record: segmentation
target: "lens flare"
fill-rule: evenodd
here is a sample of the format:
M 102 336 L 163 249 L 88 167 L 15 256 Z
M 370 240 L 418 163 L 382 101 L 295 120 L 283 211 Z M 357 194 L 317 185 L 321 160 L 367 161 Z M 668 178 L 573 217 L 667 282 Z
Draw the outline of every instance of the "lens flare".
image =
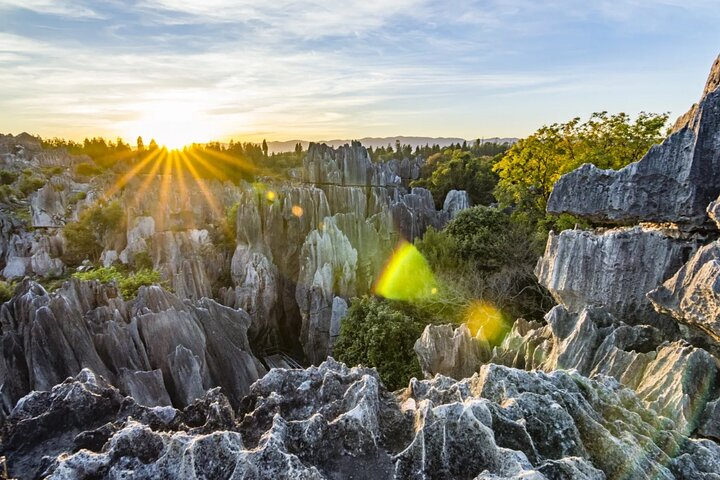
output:
M 267 200 L 270 202 L 274 202 L 276 198 L 276 195 L 274 191 L 270 190 L 268 190 L 265 195 Z
M 376 282 L 373 293 L 391 300 L 421 300 L 430 298 L 433 294 L 437 294 L 437 282 L 426 260 L 416 247 L 406 241 L 402 241 L 395 250 L 387 264 Z
M 293 205 L 291 209 L 291 213 L 295 216 L 298 217 L 302 217 L 304 212 L 301 206 L 297 205 Z
M 473 336 L 479 336 L 487 341 L 492 345 L 499 344 L 510 330 L 510 325 L 505 316 L 500 310 L 488 302 L 482 301 L 474 301 L 467 309 L 465 313 L 465 321 L 470 331 Z

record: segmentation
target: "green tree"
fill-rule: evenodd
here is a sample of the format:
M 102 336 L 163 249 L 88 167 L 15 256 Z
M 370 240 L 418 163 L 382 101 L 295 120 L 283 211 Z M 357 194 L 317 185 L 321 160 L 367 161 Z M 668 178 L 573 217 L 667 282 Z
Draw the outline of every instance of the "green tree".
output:
M 262 150 L 264 157 L 267 157 L 268 155 L 268 145 L 265 139 L 263 139 L 262 144 Z
M 542 242 L 534 233 L 534 226 L 499 210 L 483 206 L 476 206 L 460 212 L 443 231 L 428 230 L 422 238 L 415 241 L 416 246 L 429 262 L 446 294 L 439 296 L 438 302 L 444 302 L 445 318 L 462 321 L 462 317 L 469 305 L 476 301 L 488 301 L 513 320 L 520 317 L 540 320 L 552 303 L 547 292 L 538 284 L 533 269 L 542 250 Z M 430 311 L 429 315 L 438 316 Z
M 440 153 L 436 153 L 429 157 L 421 172 L 421 178 L 413 182 L 412 185 L 427 188 L 432 194 L 438 208 L 442 207 L 445 197 L 450 190 L 466 190 L 473 204 L 489 204 L 495 201 L 493 194 L 497 181 L 497 176 L 493 171 L 493 159 L 489 157 L 477 157 L 468 151 L 447 149 Z
M 640 159 L 651 146 L 662 141 L 668 114 L 641 113 L 633 123 L 626 113 L 610 115 L 606 112 L 593 113 L 588 120 L 581 123 L 580 118 L 575 118 L 566 123 L 543 126 L 533 134 L 515 144 L 492 169 L 500 176 L 494 196 L 505 206 L 513 206 L 533 221 L 540 221 L 545 215 L 546 204 L 555 182 L 563 175 L 586 163 L 591 163 L 601 168 L 619 169 Z
M 376 368 L 385 386 L 393 391 L 406 386 L 411 377 L 421 378 L 421 371 L 413 348 L 416 340 L 422 334 L 425 324 L 394 308 L 388 302 L 372 297 L 364 297 L 353 300 L 346 316 L 342 321 L 339 338 L 334 349 L 334 354 L 337 359 L 350 365 L 362 364 Z
M 69 265 L 79 265 L 85 258 L 93 262 L 98 261 L 103 250 L 106 242 L 112 236 L 125 230 L 125 214 L 122 207 L 117 200 L 106 204 L 98 204 L 91 207 L 81 213 L 78 221 L 67 223 L 63 229 L 63 235 L 66 240 L 62 259 Z

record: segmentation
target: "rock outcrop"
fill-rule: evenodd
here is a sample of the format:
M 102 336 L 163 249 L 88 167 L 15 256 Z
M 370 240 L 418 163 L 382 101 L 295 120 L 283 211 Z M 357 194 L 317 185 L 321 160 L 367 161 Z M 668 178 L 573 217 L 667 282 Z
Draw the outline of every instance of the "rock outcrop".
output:
M 689 326 L 703 333 L 711 344 L 720 346 L 720 242 L 713 242 L 701 248 L 673 277 L 669 279 L 661 286 L 648 293 L 648 297 L 659 311 L 668 313 L 680 322 Z
M 140 401 L 150 405 L 187 405 L 210 388 L 220 386 L 233 403 L 237 404 L 255 380 L 265 373 L 264 366 L 253 356 L 246 334 L 251 321 L 245 312 L 222 306 L 208 298 L 195 302 L 184 302 L 159 287 L 142 287 L 136 299 L 125 302 L 113 285 L 104 286 L 96 282 L 84 282 L 73 279 L 56 293 L 50 295 L 38 284 L 27 280 L 20 286 L 13 299 L 0 307 L 1 334 L 0 339 L 0 393 L 3 411 L 9 412 L 22 396 L 33 390 L 48 390 L 68 377 L 76 375 L 82 368 L 89 368 Z
M 554 187 L 548 203 L 548 211 L 554 213 L 569 213 L 604 223 L 632 224 L 637 222 L 674 223 L 685 229 L 708 229 L 708 221 L 705 211 L 708 204 L 717 197 L 720 187 L 720 90 L 718 86 L 718 72 L 720 57 L 715 62 L 701 100 L 676 126 L 675 130 L 661 145 L 652 147 L 642 159 L 618 171 L 602 170 L 587 164 L 561 178 Z
M 670 318 L 655 311 L 646 294 L 674 274 L 700 245 L 699 241 L 676 238 L 659 229 L 635 227 L 609 230 L 604 232 L 593 232 L 578 230 L 566 230 L 558 234 L 550 233 L 544 255 L 538 263 L 536 273 L 539 283 L 549 290 L 557 302 L 563 305 L 573 312 L 578 312 L 587 306 L 603 306 L 616 317 L 630 324 L 650 324 L 662 329 L 670 336 L 674 335 L 675 324 Z
M 645 407 L 635 394 L 607 376 L 592 381 L 574 372 L 527 372 L 497 365 L 484 366 L 477 374 L 460 382 L 441 376 L 425 381 L 414 380 L 397 398 L 383 387 L 373 369 L 349 368 L 330 359 L 320 366 L 302 370 L 274 369 L 255 384 L 237 412 L 216 389 L 181 411 L 168 407 L 142 407 L 87 370 L 46 392 L 34 392 L 24 398 L 6 419 L 7 440 L 2 447 L 11 474 L 22 479 L 40 477 L 55 479 L 132 477 L 138 479 L 173 478 L 273 478 L 284 479 L 365 478 L 382 479 L 461 478 L 712 479 L 720 467 L 720 447 L 712 441 L 689 439 L 676 429 L 673 421 Z

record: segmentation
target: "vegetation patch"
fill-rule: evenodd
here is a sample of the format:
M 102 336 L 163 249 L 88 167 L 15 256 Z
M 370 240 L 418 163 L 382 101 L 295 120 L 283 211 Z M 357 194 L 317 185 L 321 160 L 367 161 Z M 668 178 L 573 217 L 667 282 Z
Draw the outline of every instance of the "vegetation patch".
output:
M 124 231 L 126 218 L 122 207 L 118 201 L 107 203 L 99 203 L 82 212 L 78 221 L 67 223 L 63 229 L 63 234 L 66 240 L 63 256 L 63 260 L 67 265 L 76 266 L 86 259 L 94 262 L 98 261 L 103 250 L 105 241 L 111 236 Z
M 144 269 L 134 272 L 126 271 L 114 266 L 110 267 L 104 267 L 85 272 L 79 272 L 72 274 L 73 277 L 81 280 L 90 281 L 96 280 L 102 283 L 109 283 L 114 282 L 117 286 L 124 299 L 129 299 L 135 297 L 140 287 L 158 284 L 166 288 L 168 287 L 161 282 L 160 274 L 157 270 Z
M 422 322 L 393 307 L 389 302 L 373 297 L 365 297 L 353 300 L 346 316 L 342 321 L 339 339 L 334 349 L 334 354 L 337 359 L 349 365 L 363 364 L 376 368 L 382 381 L 389 389 L 394 390 L 407 386 L 408 380 L 413 377 L 420 378 L 422 374 L 413 347 L 416 340 L 420 337 L 425 326 Z

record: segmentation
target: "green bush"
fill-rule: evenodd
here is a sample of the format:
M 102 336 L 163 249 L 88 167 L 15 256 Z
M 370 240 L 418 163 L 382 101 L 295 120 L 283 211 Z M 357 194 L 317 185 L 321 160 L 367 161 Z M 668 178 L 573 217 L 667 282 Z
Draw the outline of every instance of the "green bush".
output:
M 85 200 L 87 197 L 87 193 L 83 191 L 78 191 L 80 192 L 77 192 L 72 196 L 70 200 L 72 203 L 76 203 L 80 201 Z
M 393 391 L 406 386 L 411 377 L 421 378 L 422 374 L 413 347 L 415 342 L 422 334 L 425 324 L 394 308 L 388 302 L 372 297 L 365 297 L 353 300 L 346 317 L 342 320 L 339 338 L 335 346 L 333 354 L 338 360 L 350 365 L 362 364 L 376 368 L 385 386 Z
M 12 203 L 14 199 L 18 199 L 16 198 L 20 195 L 19 191 L 14 188 L 10 185 L 0 185 L 0 200 L 4 203 Z
M 4 303 L 10 300 L 14 293 L 15 288 L 15 284 L 10 282 L 4 281 L 0 281 L 0 303 Z
M 0 169 L 0 185 L 9 185 L 15 182 L 19 175 L 16 173 L 8 170 Z
M 477 206 L 459 213 L 443 231 L 428 230 L 424 237 L 416 240 L 416 245 L 438 277 L 438 283 L 442 286 L 436 299 L 424 306 L 418 305 L 421 316 L 445 317 L 449 320 L 462 321 L 464 312 L 474 301 L 488 301 L 513 320 L 520 317 L 539 320 L 552 305 L 548 292 L 538 284 L 534 274 L 534 268 L 543 247 L 542 239 L 536 234 L 534 225 L 495 209 Z
M 145 270 L 152 270 L 154 266 L 153 260 L 148 252 L 144 251 L 138 253 L 133 256 L 132 263 L 134 269 L 138 271 Z
M 18 189 L 26 196 L 38 190 L 43 187 L 46 183 L 45 179 L 41 177 L 33 175 L 24 175 L 20 179 L 18 183 Z
M 455 242 L 457 246 L 457 254 L 464 260 L 472 263 L 473 268 L 484 270 L 496 270 L 505 265 L 519 264 L 529 262 L 534 264 L 542 248 L 535 240 L 533 226 L 517 221 L 513 221 L 509 215 L 495 208 L 481 206 L 477 206 L 460 212 L 446 227 L 446 232 Z
M 77 265 L 86 259 L 95 262 L 99 259 L 104 247 L 104 243 L 109 236 L 122 232 L 125 228 L 125 215 L 121 205 L 117 200 L 106 204 L 97 204 L 82 212 L 78 221 L 66 224 L 63 230 L 63 234 L 66 240 L 63 255 L 63 259 L 67 265 Z
M 135 272 L 127 272 L 113 266 L 100 268 L 86 272 L 80 272 L 73 274 L 73 277 L 82 280 L 89 281 L 96 280 L 102 283 L 106 283 L 115 282 L 123 297 L 127 299 L 134 297 L 141 286 L 146 286 L 156 284 L 161 284 L 160 273 L 154 270 L 145 269 Z
M 46 176 L 47 175 L 54 176 L 62 174 L 64 172 L 64 168 L 60 166 L 55 166 L 51 167 L 46 167 L 42 169 Z
M 76 166 L 75 169 L 76 174 L 82 176 L 94 176 L 98 175 L 102 173 L 102 169 L 93 163 L 85 162 L 86 163 L 81 163 Z

